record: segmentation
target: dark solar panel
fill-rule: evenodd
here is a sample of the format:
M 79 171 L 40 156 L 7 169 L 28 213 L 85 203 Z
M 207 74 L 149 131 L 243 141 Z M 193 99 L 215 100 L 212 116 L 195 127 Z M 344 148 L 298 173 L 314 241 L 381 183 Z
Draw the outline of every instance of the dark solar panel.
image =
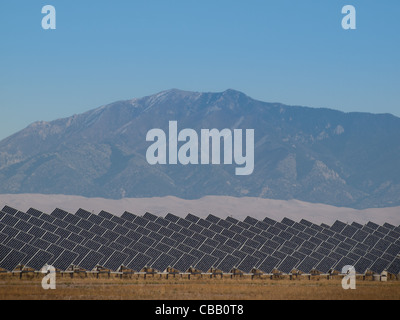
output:
M 335 270 L 339 272 L 343 272 L 342 271 L 345 266 L 354 266 L 355 262 L 357 262 L 348 257 L 343 257 L 338 263 L 335 267 Z
M 288 256 L 279 264 L 280 265 L 276 268 L 280 271 L 286 274 L 287 274 L 291 273 L 299 262 L 299 260 L 293 257 L 289 256 Z
M 80 209 L 75 213 L 75 217 L 76 216 L 82 219 L 86 219 L 87 221 L 91 215 L 91 213 L 82 209 Z
M 206 219 L 208 221 L 212 223 L 217 224 L 221 219 L 215 216 L 210 214 Z
M 217 269 L 221 270 L 223 272 L 228 273 L 232 271 L 232 270 L 236 268 L 240 261 L 240 259 L 234 256 L 230 255 L 226 255 L 224 259 L 221 261 L 217 267 Z
M 252 270 L 257 268 L 257 266 L 259 263 L 259 259 L 256 258 L 252 256 L 246 256 L 240 263 L 237 267 L 237 269 L 245 273 L 249 273 L 253 271 Z
M 122 218 L 125 220 L 129 221 L 130 222 L 134 222 L 134 221 L 136 217 L 137 216 L 131 213 L 126 211 L 126 212 L 123 213 L 121 217 Z
M 180 258 L 177 262 L 172 265 L 173 268 L 179 271 L 184 272 L 188 271 L 191 267 L 193 267 L 197 259 L 196 257 L 190 255 L 185 253 L 184 255 L 180 257 Z
M 206 254 L 196 263 L 194 267 L 199 270 L 203 272 L 207 272 L 214 268 L 218 260 L 219 259 L 210 255 Z
M 99 216 L 105 219 L 110 220 L 114 217 L 113 216 L 112 214 L 105 211 L 101 211 L 99 214 Z
M 153 222 L 157 220 L 158 217 L 155 215 L 148 212 L 147 212 L 143 215 L 143 219 L 144 218 L 148 220 L 153 221 Z
M 319 262 L 318 260 L 311 257 L 307 257 L 296 267 L 298 271 L 308 274 L 316 267 Z
M 39 250 L 34 256 L 34 257 L 29 260 L 26 264 L 26 266 L 33 269 L 37 271 L 41 270 L 46 264 L 48 264 L 53 257 L 53 255 L 48 252 L 41 250 Z
M 329 271 L 333 269 L 337 261 L 334 259 L 327 257 L 325 257 L 315 268 L 315 269 L 324 274 L 328 273 Z
M 400 273 L 400 258 L 398 257 L 393 261 L 387 269 L 387 271 L 391 274 L 395 275 L 399 275 Z
M 338 233 L 342 232 L 347 225 L 347 224 L 344 223 L 340 221 L 337 221 L 332 225 L 331 230 L 337 233 Z
M 150 262 L 152 259 L 152 258 L 142 253 L 138 253 L 131 261 L 127 263 L 126 267 L 134 271 L 138 272 L 142 271 L 145 267 L 147 267 Z
M 171 267 L 175 260 L 175 258 L 169 255 L 162 253 L 151 265 L 150 267 L 161 272 L 164 272 L 167 268 Z
M 377 230 L 379 227 L 379 225 L 375 223 L 371 222 L 368 222 L 366 225 L 367 227 L 373 230 Z
M 390 265 L 390 261 L 385 260 L 381 258 L 375 260 L 373 264 L 370 268 L 370 270 L 378 274 L 380 274 L 387 269 Z
M 218 225 L 226 229 L 229 229 L 232 225 L 231 223 L 225 220 L 220 220 L 218 223 Z
M 26 256 L 25 254 L 4 246 L 0 244 L 0 268 L 8 271 L 12 271 L 16 269 L 21 263 L 25 257 Z
M 277 258 L 273 257 L 269 256 L 271 257 L 267 257 L 264 261 L 259 264 L 258 269 L 263 272 L 269 274 L 271 274 L 277 267 L 280 263 L 280 260 Z
M 118 271 L 120 267 L 124 266 L 124 263 L 127 259 L 128 257 L 129 256 L 121 252 L 115 251 L 114 252 L 104 264 L 103 267 L 110 270 L 114 271 Z

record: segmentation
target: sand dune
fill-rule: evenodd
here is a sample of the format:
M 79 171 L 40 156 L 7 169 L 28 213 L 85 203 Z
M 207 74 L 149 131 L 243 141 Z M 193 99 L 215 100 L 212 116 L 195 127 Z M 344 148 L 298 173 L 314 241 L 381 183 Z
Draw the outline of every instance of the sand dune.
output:
M 400 207 L 359 210 L 348 208 L 341 208 L 320 204 L 313 204 L 295 200 L 287 201 L 253 198 L 237 198 L 221 196 L 210 196 L 197 200 L 185 200 L 173 197 L 112 200 L 99 198 L 86 198 L 78 196 L 27 194 L 19 195 L 0 195 L 0 206 L 8 205 L 24 211 L 31 207 L 49 213 L 58 208 L 74 213 L 80 208 L 96 213 L 104 210 L 116 215 L 120 215 L 126 211 L 141 215 L 148 212 L 163 216 L 169 212 L 184 217 L 189 213 L 202 217 L 213 214 L 223 218 L 230 216 L 240 219 L 250 216 L 260 219 L 267 217 L 280 221 L 284 216 L 299 222 L 303 218 L 319 224 L 324 223 L 331 224 L 338 220 L 349 223 L 356 222 L 363 224 L 370 221 L 380 224 L 387 222 L 396 225 L 400 225 Z

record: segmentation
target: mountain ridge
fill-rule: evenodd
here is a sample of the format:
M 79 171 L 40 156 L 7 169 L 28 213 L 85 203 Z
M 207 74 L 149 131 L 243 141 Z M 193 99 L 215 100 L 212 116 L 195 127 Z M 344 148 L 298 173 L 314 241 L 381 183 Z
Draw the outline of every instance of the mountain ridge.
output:
M 24 193 L 65 194 L 116 199 L 130 197 L 176 196 L 185 199 L 194 199 L 209 195 L 246 196 L 286 200 L 292 199 L 358 208 L 394 206 L 400 205 L 400 171 L 397 164 L 400 157 L 400 119 L 390 114 L 350 113 L 324 108 L 313 108 L 258 101 L 238 91 L 231 89 L 218 93 L 202 93 L 171 89 L 157 94 L 135 99 L 118 101 L 77 115 L 48 122 L 36 122 L 0 142 L 0 193 Z M 256 161 L 255 171 L 251 177 L 238 178 L 233 176 L 233 166 L 149 166 L 145 158 L 146 148 L 150 145 L 144 140 L 149 129 L 160 128 L 166 131 L 169 120 L 176 120 L 180 129 L 224 128 L 255 129 Z

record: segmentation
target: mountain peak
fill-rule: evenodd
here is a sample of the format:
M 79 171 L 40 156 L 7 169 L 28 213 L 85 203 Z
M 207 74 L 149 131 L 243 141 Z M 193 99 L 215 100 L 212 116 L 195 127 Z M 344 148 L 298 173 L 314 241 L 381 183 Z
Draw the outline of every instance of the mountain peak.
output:
M 237 90 L 229 89 L 222 92 L 194 92 L 171 89 L 153 95 L 128 101 L 120 101 L 68 118 L 47 122 L 38 122 L 0 142 L 0 193 L 32 193 L 67 194 L 118 199 L 122 197 L 148 197 L 175 196 L 187 199 L 193 199 L 209 195 L 247 196 L 277 199 L 296 199 L 304 201 L 362 208 L 400 205 L 400 175 L 399 160 L 400 119 L 385 116 L 360 114 L 348 114 L 326 109 L 315 109 L 272 104 L 256 100 Z M 239 178 L 232 174 L 233 166 L 149 166 L 145 157 L 149 144 L 146 140 L 146 133 L 155 128 L 168 131 L 168 120 L 179 122 L 179 128 L 206 129 L 255 129 L 255 174 L 245 178 Z

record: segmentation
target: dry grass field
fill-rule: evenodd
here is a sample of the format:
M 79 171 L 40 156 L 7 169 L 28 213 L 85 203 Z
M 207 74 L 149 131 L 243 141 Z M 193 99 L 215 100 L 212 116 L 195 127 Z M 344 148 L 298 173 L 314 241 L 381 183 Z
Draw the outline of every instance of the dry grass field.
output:
M 252 280 L 248 278 L 236 279 L 207 279 L 196 278 L 191 280 L 178 278 L 167 279 L 151 278 L 144 279 L 130 278 L 119 279 L 115 277 L 98 279 L 79 277 L 72 278 L 58 276 L 56 290 L 43 290 L 41 286 L 41 276 L 26 275 L 21 279 L 7 275 L 0 275 L 0 300 L 7 300 L 322 300 L 400 300 L 400 281 L 391 281 L 384 283 L 369 281 L 358 281 L 356 290 L 343 290 L 339 278 L 331 280 L 323 278 L 310 280 L 302 278 L 302 280 L 274 279 L 256 279 Z

